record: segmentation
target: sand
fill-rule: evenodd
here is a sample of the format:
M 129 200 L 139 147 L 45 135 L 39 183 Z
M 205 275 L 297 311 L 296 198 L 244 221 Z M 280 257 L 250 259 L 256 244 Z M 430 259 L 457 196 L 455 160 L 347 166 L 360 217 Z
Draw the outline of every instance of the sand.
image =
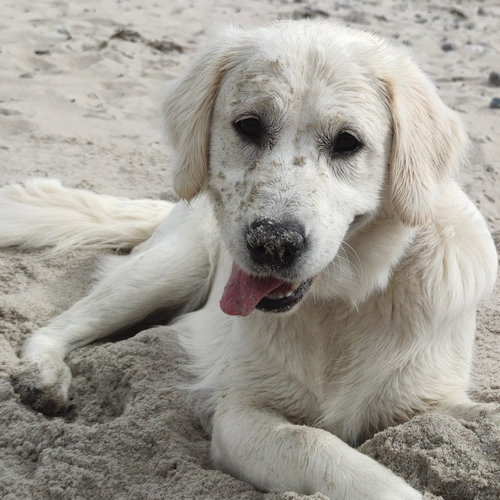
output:
M 500 88 L 488 84 L 489 73 L 500 72 L 500 4 L 494 2 L 405 1 L 401 0 L 319 2 L 235 0 L 208 1 L 112 0 L 76 2 L 27 0 L 23 2 L 3 2 L 0 23 L 0 185 L 34 176 L 57 177 L 68 185 L 113 195 L 173 199 L 169 178 L 170 153 L 162 144 L 158 111 L 166 82 L 177 74 L 217 30 L 232 22 L 247 28 L 284 17 L 325 16 L 397 38 L 400 43 L 411 45 L 424 70 L 436 81 L 445 102 L 460 113 L 469 130 L 474 147 L 470 165 L 460 177 L 468 193 L 484 213 L 498 244 L 500 238 L 500 109 L 488 108 L 493 97 L 500 97 Z M 46 259 L 41 252 L 20 253 L 9 249 L 0 252 L 0 497 L 8 500 L 31 499 L 258 499 L 275 500 L 307 498 L 293 493 L 264 493 L 211 468 L 208 439 L 176 385 L 185 379 L 178 361 L 183 358 L 167 326 L 151 328 L 129 337 L 92 344 L 71 354 L 67 360 L 75 378 L 70 390 L 73 409 L 62 417 L 46 417 L 21 404 L 10 383 L 24 338 L 32 331 L 85 294 L 90 287 L 99 252 L 77 251 Z M 362 445 L 361 450 L 390 467 L 416 487 L 447 500 L 491 500 L 500 498 L 500 432 L 484 419 L 468 424 L 446 416 L 426 415 L 386 431 Z M 477 400 L 500 402 L 500 294 L 499 290 L 479 311 L 473 394 Z

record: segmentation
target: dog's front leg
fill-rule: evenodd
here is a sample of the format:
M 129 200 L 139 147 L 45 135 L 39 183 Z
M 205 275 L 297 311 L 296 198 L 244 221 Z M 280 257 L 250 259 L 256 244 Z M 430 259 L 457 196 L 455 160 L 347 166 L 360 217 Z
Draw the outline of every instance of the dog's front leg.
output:
M 22 401 L 47 414 L 55 414 L 66 407 L 71 373 L 64 359 L 70 351 L 140 321 L 159 308 L 175 310 L 181 308 L 189 310 L 195 308 L 203 298 L 210 283 L 212 254 L 216 251 L 216 245 L 208 246 L 207 233 L 213 237 L 211 226 L 205 223 L 207 218 L 196 214 L 189 206 L 178 205 L 156 234 L 137 252 L 127 256 L 105 274 L 103 278 L 88 295 L 33 334 L 24 347 L 21 362 L 13 380 L 14 387 L 21 397 Z
M 377 462 L 355 450 L 335 436 L 321 429 L 292 424 L 276 412 L 258 408 L 225 395 L 220 401 L 213 421 L 212 457 L 217 467 L 240 479 L 244 480 L 263 490 L 290 490 L 305 494 L 320 492 L 336 500 L 422 500 L 422 495 Z

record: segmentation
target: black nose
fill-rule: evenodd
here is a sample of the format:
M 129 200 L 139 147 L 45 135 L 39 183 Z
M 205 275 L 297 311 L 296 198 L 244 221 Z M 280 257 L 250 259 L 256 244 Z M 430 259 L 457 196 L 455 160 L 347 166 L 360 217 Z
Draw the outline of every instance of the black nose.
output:
M 250 226 L 246 236 L 248 250 L 254 263 L 258 265 L 273 269 L 284 269 L 291 266 L 304 251 L 306 247 L 306 240 L 304 227 L 299 223 L 295 221 L 281 221 L 270 219 L 260 219 L 253 222 Z

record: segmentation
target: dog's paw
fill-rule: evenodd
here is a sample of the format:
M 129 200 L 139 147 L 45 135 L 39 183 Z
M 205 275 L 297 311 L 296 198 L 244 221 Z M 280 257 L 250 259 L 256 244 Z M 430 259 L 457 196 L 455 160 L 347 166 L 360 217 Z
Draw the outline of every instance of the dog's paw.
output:
M 500 427 L 500 404 L 494 403 L 474 403 L 474 410 L 475 410 L 473 414 L 474 420 L 483 418 L 493 423 L 498 427 Z
M 386 487 L 384 493 L 382 487 L 381 489 L 380 496 L 378 492 L 371 497 L 369 495 L 365 498 L 373 498 L 379 500 L 423 500 L 424 496 L 400 478 L 393 475 L 386 483 Z
M 500 404 L 496 403 L 487 403 L 488 406 L 485 411 L 485 417 L 493 422 L 498 426 L 500 426 Z
M 443 413 L 450 415 L 460 420 L 473 421 L 479 418 L 485 418 L 500 427 L 500 404 L 496 403 L 479 403 L 471 401 L 467 403 L 445 408 L 442 412 Z
M 351 495 L 355 499 L 386 500 L 423 500 L 424 496 L 418 491 L 411 486 L 404 480 L 382 465 L 370 458 L 363 455 L 362 458 L 357 460 L 357 465 L 364 467 L 358 470 L 355 476 L 358 482 L 357 485 L 358 490 L 356 495 Z
M 55 360 L 49 356 L 45 355 L 36 359 L 30 357 L 22 360 L 18 365 L 16 370 L 11 379 L 14 389 L 19 395 L 22 402 L 46 415 L 57 415 L 68 411 L 68 391 L 72 376 L 69 367 L 63 362 L 59 360 Z
M 388 500 L 424 500 L 424 497 L 421 493 L 414 489 L 410 487 L 404 489 L 404 491 L 393 492 L 392 494 L 388 496 Z M 425 497 L 426 499 L 430 497 Z

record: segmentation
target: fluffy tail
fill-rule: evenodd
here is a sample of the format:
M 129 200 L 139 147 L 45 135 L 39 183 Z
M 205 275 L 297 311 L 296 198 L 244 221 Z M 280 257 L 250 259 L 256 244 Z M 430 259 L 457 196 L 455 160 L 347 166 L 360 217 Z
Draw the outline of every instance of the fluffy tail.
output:
M 164 201 L 150 200 L 132 200 L 110 196 L 98 195 L 88 191 L 63 187 L 58 180 L 37 178 L 27 181 L 25 185 L 15 184 L 0 188 L 0 247 L 19 246 L 26 248 L 36 248 L 46 246 L 54 246 L 56 250 L 63 250 L 71 247 L 82 246 L 97 248 L 117 248 L 128 249 L 148 239 L 172 209 L 175 204 Z

